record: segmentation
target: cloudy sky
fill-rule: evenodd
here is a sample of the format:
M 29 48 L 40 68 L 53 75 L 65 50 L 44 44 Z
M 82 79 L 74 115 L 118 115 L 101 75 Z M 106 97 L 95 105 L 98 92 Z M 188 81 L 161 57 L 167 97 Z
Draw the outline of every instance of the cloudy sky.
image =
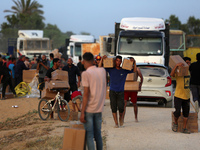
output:
M 56 24 L 59 28 L 63 32 L 71 31 L 77 34 L 81 32 L 88 32 L 92 35 L 94 35 L 97 40 L 100 35 L 106 35 L 110 33 L 114 33 L 114 22 L 120 22 L 122 18 L 127 17 L 152 17 L 159 18 L 168 19 L 171 14 L 176 15 L 182 23 L 186 23 L 190 15 L 200 19 L 200 0 L 36 0 L 43 5 L 44 16 L 45 18 L 44 22 L 47 23 Z M 6 9 L 10 9 L 15 4 L 10 0 L 0 0 L 1 3 L 0 8 L 0 25 L 7 20 L 3 17 L 9 13 L 2 12 Z

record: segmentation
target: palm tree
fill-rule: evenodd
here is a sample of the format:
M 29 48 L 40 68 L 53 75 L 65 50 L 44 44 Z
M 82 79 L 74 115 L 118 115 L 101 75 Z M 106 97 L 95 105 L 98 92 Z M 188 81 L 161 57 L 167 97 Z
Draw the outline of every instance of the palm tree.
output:
M 30 15 L 34 13 L 36 13 L 41 17 L 42 17 L 43 20 L 45 18 L 42 16 L 44 12 L 40 9 L 40 8 L 44 7 L 35 0 L 31 1 L 33 0 L 13 0 L 13 1 L 15 4 L 15 6 L 13 6 L 12 5 L 11 10 L 4 10 L 4 12 L 8 12 L 14 14 L 18 16 L 22 14 L 26 14 Z M 8 18 L 6 17 L 10 16 L 12 15 L 10 15 L 8 15 L 4 17 Z

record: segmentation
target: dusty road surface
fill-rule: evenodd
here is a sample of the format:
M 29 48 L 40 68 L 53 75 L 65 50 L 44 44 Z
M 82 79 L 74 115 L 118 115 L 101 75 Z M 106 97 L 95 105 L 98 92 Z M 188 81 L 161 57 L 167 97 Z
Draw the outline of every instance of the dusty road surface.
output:
M 106 104 L 104 109 L 103 116 L 102 132 L 104 141 L 104 149 L 111 150 L 130 150 L 135 149 L 140 150 L 158 150 L 162 149 L 171 150 L 178 150 L 176 149 L 186 150 L 190 149 L 193 150 L 200 149 L 200 133 L 193 133 L 189 135 L 184 134 L 180 133 L 174 133 L 171 129 L 171 113 L 175 108 L 168 108 L 155 106 L 145 105 L 139 105 L 139 112 L 138 117 L 139 121 L 137 124 L 134 120 L 133 110 L 132 106 L 127 107 L 127 109 L 124 126 L 123 128 L 114 128 L 114 123 L 110 109 L 109 100 L 106 100 Z M 39 117 L 37 112 L 37 108 L 39 100 L 36 98 L 17 98 L 15 99 L 8 99 L 4 101 L 0 101 L 0 108 L 1 112 L 0 119 L 0 149 L 5 150 L 9 149 L 14 150 L 20 150 L 27 149 L 25 150 L 40 149 L 55 149 L 57 150 L 61 148 L 64 129 L 65 127 L 69 127 L 69 122 L 62 122 L 59 120 L 54 120 L 50 119 L 46 121 L 42 121 Z M 18 108 L 13 108 L 12 105 L 18 105 Z
M 160 149 L 169 150 L 175 150 L 179 149 L 184 150 L 189 150 L 187 149 L 195 150 L 200 149 L 200 133 L 193 133 L 188 135 L 181 133 L 174 133 L 171 129 L 171 113 L 175 108 L 156 107 L 158 106 L 152 107 L 145 106 L 139 105 L 139 111 L 138 118 L 139 122 L 137 124 L 134 119 L 133 107 L 131 106 L 127 107 L 127 111 L 126 113 L 124 127 L 122 128 L 114 128 L 114 122 L 111 113 L 109 105 L 109 101 L 107 100 L 103 115 L 104 123 L 103 129 L 107 131 L 107 150 L 130 150 L 134 149 L 139 150 L 162 150 Z M 200 123 L 200 118 L 197 123 Z M 190 109 L 193 110 L 193 108 Z

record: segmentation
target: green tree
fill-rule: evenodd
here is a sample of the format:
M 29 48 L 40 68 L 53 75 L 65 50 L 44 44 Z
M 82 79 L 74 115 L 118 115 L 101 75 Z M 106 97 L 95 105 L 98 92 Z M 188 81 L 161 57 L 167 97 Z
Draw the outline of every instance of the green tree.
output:
M 40 8 L 44 7 L 35 0 L 31 1 L 33 0 L 13 0 L 13 1 L 15 4 L 15 6 L 13 6 L 12 5 L 11 10 L 4 10 L 4 12 L 8 12 L 13 14 L 17 16 L 21 14 L 30 15 L 35 14 L 33 13 L 37 13 L 40 17 L 44 19 L 42 15 L 43 15 L 44 12 L 40 9 Z M 7 15 L 6 17 L 10 16 L 11 15 Z
M 189 31 L 188 30 L 188 34 L 191 34 L 195 35 L 200 34 L 200 19 L 196 19 L 194 16 L 190 16 L 187 22 L 187 26 Z
M 171 15 L 168 20 L 167 18 L 166 21 L 167 22 L 171 23 L 170 24 L 170 29 L 181 29 L 181 23 L 179 19 L 179 18 L 174 15 Z
M 82 32 L 79 34 L 84 35 L 90 35 L 90 33 L 86 32 Z

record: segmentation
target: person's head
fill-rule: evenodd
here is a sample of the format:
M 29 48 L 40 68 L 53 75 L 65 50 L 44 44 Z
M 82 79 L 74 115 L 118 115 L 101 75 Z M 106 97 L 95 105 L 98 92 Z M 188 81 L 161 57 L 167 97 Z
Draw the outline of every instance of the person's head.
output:
M 94 57 L 92 53 L 88 52 L 86 52 L 83 56 L 83 64 L 85 69 L 86 69 L 94 64 Z
M 25 57 L 25 61 L 29 61 L 29 57 Z
M 81 62 L 82 58 L 83 57 L 79 56 L 79 62 Z
M 16 58 L 14 57 L 13 56 L 11 60 L 13 65 L 14 64 L 16 63 Z
M 70 67 L 71 66 L 73 62 L 72 58 L 68 58 L 67 63 Z
M 42 61 L 45 61 L 46 59 L 46 55 L 42 55 Z
M 116 60 L 115 61 L 116 67 L 120 67 L 120 66 L 122 62 L 122 57 L 118 55 L 117 57 L 116 55 Z
M 197 53 L 196 56 L 196 60 L 199 61 L 200 61 L 200 53 Z
M 49 54 L 51 60 L 55 59 L 54 58 L 54 54 L 52 53 Z
M 23 61 L 25 61 L 25 55 L 21 55 L 23 56 L 20 56 L 20 59 Z
M 54 58 L 53 61 L 53 65 L 55 69 L 56 67 L 56 69 L 60 67 L 60 62 L 59 58 Z
M 96 64 L 99 65 L 101 58 L 101 56 L 97 55 L 99 56 L 96 56 L 95 61 L 96 59 Z
M 191 63 L 191 58 L 187 57 L 184 57 L 183 59 L 189 66 Z

